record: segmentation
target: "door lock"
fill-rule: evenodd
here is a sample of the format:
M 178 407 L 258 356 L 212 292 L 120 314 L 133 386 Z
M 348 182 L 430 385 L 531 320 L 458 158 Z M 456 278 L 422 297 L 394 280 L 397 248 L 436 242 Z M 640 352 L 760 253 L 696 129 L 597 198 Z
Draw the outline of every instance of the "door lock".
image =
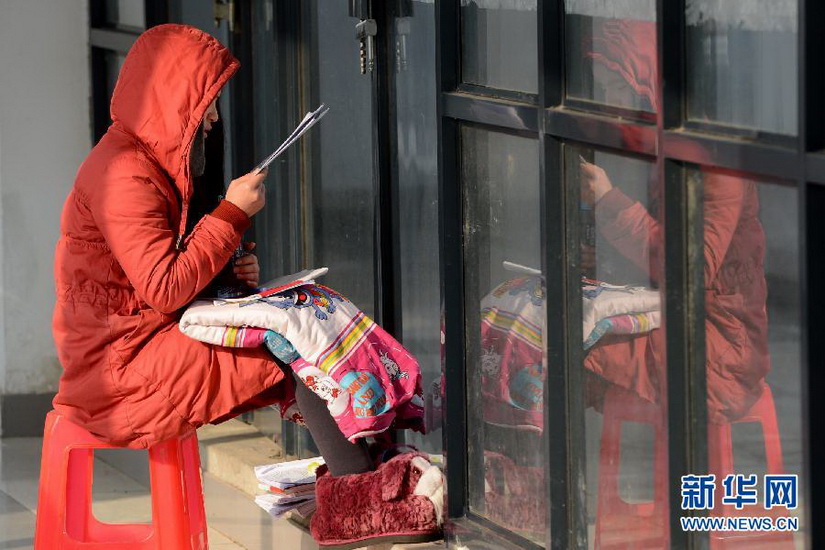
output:
M 377 24 L 375 20 L 371 19 L 366 19 L 359 22 L 356 26 L 356 38 L 359 42 L 360 73 L 365 74 L 374 70 L 375 58 L 375 37 L 377 34 Z

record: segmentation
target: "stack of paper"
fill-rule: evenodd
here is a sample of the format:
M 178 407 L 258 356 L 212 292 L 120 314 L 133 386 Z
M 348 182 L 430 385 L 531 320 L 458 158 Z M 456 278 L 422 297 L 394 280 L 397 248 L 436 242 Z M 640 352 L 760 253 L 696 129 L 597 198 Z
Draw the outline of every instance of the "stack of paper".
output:
M 259 487 L 266 492 L 255 497 L 255 502 L 274 517 L 279 518 L 291 509 L 304 518 L 309 517 L 315 509 L 315 470 L 324 463 L 323 457 L 312 458 L 255 467 L 255 474 L 259 483 Z
M 315 283 L 316 279 L 328 273 L 328 267 L 314 269 L 309 269 L 293 274 L 276 278 L 266 282 L 261 285 L 256 293 L 234 298 L 219 298 L 214 301 L 214 305 L 239 304 L 241 306 L 248 305 L 262 300 L 267 297 L 286 291 L 299 286 Z
M 322 118 L 330 110 L 322 103 L 319 108 L 314 111 L 307 113 L 299 124 L 290 135 L 279 147 L 252 171 L 256 174 L 263 170 L 273 161 L 279 156 Z

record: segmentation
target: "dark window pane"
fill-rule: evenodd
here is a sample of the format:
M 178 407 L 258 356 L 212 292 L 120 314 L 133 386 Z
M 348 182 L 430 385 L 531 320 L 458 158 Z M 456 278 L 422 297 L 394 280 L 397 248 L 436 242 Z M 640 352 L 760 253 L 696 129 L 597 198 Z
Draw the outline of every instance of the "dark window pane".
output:
M 792 547 L 795 539 L 801 545 L 805 534 L 804 470 L 800 304 L 799 297 L 799 254 L 800 244 L 797 220 L 800 214 L 797 188 L 761 182 L 724 172 L 705 169 L 692 172 L 690 177 L 704 185 L 706 346 L 708 405 L 709 472 L 716 475 L 717 489 L 712 516 L 798 517 L 800 524 L 800 533 L 753 533 L 749 543 L 759 547 Z M 765 510 L 764 475 L 798 474 L 798 509 L 790 510 L 784 507 Z M 755 475 L 757 505 L 744 505 L 741 511 L 722 502 L 724 477 L 731 474 Z M 723 534 L 711 534 L 712 539 L 721 538 Z M 743 493 L 735 489 L 731 497 Z
M 301 185 L 300 196 L 291 196 L 286 188 L 273 190 L 282 181 L 268 181 L 268 199 L 287 200 L 289 204 L 266 204 L 271 216 L 278 216 L 285 209 L 296 208 L 300 213 L 300 230 L 281 220 L 269 218 L 262 227 L 267 231 L 276 231 L 262 238 L 270 255 L 265 265 L 272 269 L 291 264 L 289 256 L 304 263 L 303 267 L 329 267 L 329 272 L 320 282 L 343 294 L 370 317 L 374 316 L 374 198 L 371 93 L 370 77 L 361 75 L 358 69 L 358 46 L 353 29 L 357 20 L 349 17 L 347 0 L 315 0 L 302 11 L 307 16 L 300 36 L 308 49 L 305 67 L 308 87 L 302 90 L 302 104 L 286 115 L 290 120 L 279 126 L 289 133 L 308 110 L 324 103 L 331 109 L 325 118 L 273 164 L 270 175 L 300 170 Z M 283 433 L 286 443 L 301 457 L 317 456 L 319 452 L 306 429 L 289 426 Z M 267 148 L 276 147 L 287 135 L 276 136 L 271 128 L 258 134 L 263 140 L 272 140 Z M 257 13 L 260 23 L 272 25 L 274 15 L 263 3 Z M 259 113 L 270 120 L 277 119 L 279 104 L 270 104 Z M 299 250 L 283 244 L 282 239 L 290 239 L 292 230 L 303 238 L 294 244 Z M 262 54 L 272 47 L 262 44 L 268 37 L 258 36 L 256 46 Z M 274 89 L 268 98 L 277 97 L 278 101 L 290 101 L 286 93 L 279 97 Z M 261 104 L 267 103 L 266 92 L 258 90 Z M 277 86 L 278 74 L 265 85 Z M 285 88 L 290 89 L 298 83 L 287 82 Z M 259 85 L 268 80 L 257 75 Z
M 654 0 L 640 0 L 636 2 L 605 2 L 594 0 L 574 0 L 566 3 L 566 39 L 567 97 L 636 111 L 655 112 L 657 108 L 656 92 L 657 72 L 656 10 Z
M 212 9 L 204 4 L 203 0 L 174 0 L 169 2 L 169 22 L 194 26 L 215 37 L 222 45 L 229 46 L 231 42 L 231 36 L 227 24 L 222 23 L 219 27 L 215 27 Z M 242 174 L 234 173 L 233 158 L 235 151 L 235 144 L 232 139 L 233 117 L 233 110 L 228 107 L 233 104 L 233 87 L 237 87 L 237 76 L 222 88 L 220 103 L 220 114 L 225 129 L 224 138 L 224 173 L 233 177 L 237 177 Z M 257 126 L 256 131 L 262 128 L 270 128 L 275 126 L 264 117 L 260 117 L 256 114 L 256 121 L 268 121 Z M 261 93 L 263 86 L 256 82 L 254 91 Z M 274 93 L 268 89 L 267 99 L 272 100 Z M 263 48 L 260 52 L 260 57 L 264 57 L 267 52 Z M 261 11 L 260 5 L 256 5 L 257 11 Z M 121 0 L 121 2 L 130 2 L 133 0 Z
M 794 135 L 797 131 L 797 6 L 795 0 L 687 0 L 687 48 L 688 110 L 689 118 L 700 121 L 706 120 L 744 129 Z
M 545 358 L 543 352 L 545 304 L 540 262 L 538 141 L 464 126 L 462 133 L 462 184 L 464 191 L 465 284 L 467 331 L 466 360 L 467 364 L 469 491 L 471 509 L 497 523 L 543 544 L 546 530 L 545 454 L 542 442 Z
M 106 18 L 108 24 L 112 26 L 136 29 L 145 29 L 146 25 L 145 20 L 145 6 L 143 0 L 105 0 Z
M 107 90 L 107 100 L 110 102 L 122 67 L 126 56 L 112 51 L 107 50 L 105 53 Z
M 295 78 L 286 71 L 279 71 L 281 61 L 286 65 L 285 56 L 278 57 L 276 36 L 272 21 L 273 17 L 271 4 L 256 3 L 254 17 L 263 24 L 254 26 L 253 45 L 256 54 L 253 58 L 254 99 L 255 139 L 256 163 L 265 157 L 284 140 L 303 114 L 288 111 L 284 106 L 293 104 L 287 92 L 289 88 L 285 81 L 291 81 Z M 282 159 L 269 168 L 269 182 L 275 183 L 266 186 L 267 206 L 255 219 L 256 241 L 264 280 L 299 270 L 293 262 L 301 248 L 296 229 L 291 222 L 294 214 L 296 199 L 292 190 L 300 165 L 301 147 L 299 143 L 283 153 Z
M 356 20 L 349 17 L 347 0 L 317 0 L 313 12 L 315 16 L 309 36 L 312 46 L 312 80 L 314 104 L 325 103 L 331 110 L 323 121 L 308 134 L 312 147 L 312 155 L 309 165 L 309 185 L 303 202 L 308 221 L 308 260 L 314 267 L 327 266 L 331 269 L 323 282 L 343 294 L 371 317 L 374 311 L 374 203 L 371 86 L 370 78 L 358 72 L 358 43 L 355 39 L 353 29 Z
M 462 77 L 464 82 L 495 88 L 535 93 L 538 91 L 537 38 L 537 0 L 463 0 L 461 10 L 462 56 Z
M 437 137 L 435 65 L 435 5 L 427 2 L 411 2 L 411 11 L 398 14 L 393 30 L 396 48 L 395 101 L 397 152 L 396 174 L 399 197 L 399 243 L 402 337 L 404 346 L 419 360 L 426 400 L 425 414 L 429 433 L 425 436 L 412 431 L 406 434 L 407 441 L 431 453 L 442 453 L 441 415 L 440 302 L 438 214 Z
M 584 341 L 585 434 L 588 524 L 592 527 L 591 548 L 667 548 L 668 501 L 667 490 L 667 424 L 664 322 L 662 315 L 663 232 L 661 212 L 663 204 L 654 164 L 643 161 L 579 147 L 566 147 L 565 161 L 568 187 L 574 192 L 580 188 L 580 245 L 582 276 L 582 337 Z
M 266 207 L 255 216 L 255 251 L 259 259 L 263 282 L 298 270 L 295 259 L 301 245 L 294 218 L 297 207 L 295 188 L 300 165 L 301 151 L 299 146 L 294 146 L 283 155 L 284 161 L 270 167 L 266 187 Z M 297 111 L 288 122 L 281 119 L 287 111 L 283 106 L 291 103 L 282 90 L 287 87 L 286 81 L 294 81 L 294 76 L 279 70 L 281 59 L 276 48 L 277 43 L 272 24 L 272 4 L 256 2 L 253 8 L 253 17 L 262 24 L 254 25 L 253 46 L 256 55 L 252 57 L 254 86 L 254 150 L 256 154 L 253 162 L 257 163 L 282 141 L 296 122 Z M 300 429 L 290 422 L 282 421 L 279 411 L 266 407 L 244 415 L 259 431 L 285 448 L 289 432 L 296 432 Z M 196 24 L 191 18 L 210 14 L 198 14 L 195 6 L 189 1 L 180 3 L 180 20 Z M 215 30 L 213 21 L 208 29 L 217 34 L 222 43 L 226 43 L 220 34 L 227 25 Z M 222 100 L 228 96 L 231 86 L 225 86 L 222 95 Z

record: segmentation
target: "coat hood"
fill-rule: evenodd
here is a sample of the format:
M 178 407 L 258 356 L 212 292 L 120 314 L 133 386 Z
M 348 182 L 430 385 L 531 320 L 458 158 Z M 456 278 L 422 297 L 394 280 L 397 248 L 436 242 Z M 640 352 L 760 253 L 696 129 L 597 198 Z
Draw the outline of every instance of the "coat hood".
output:
M 625 19 L 612 19 L 605 22 L 600 33 L 593 37 L 593 51 L 587 53 L 589 57 L 620 75 L 638 95 L 647 99 L 655 113 L 658 109 L 657 32 L 655 22 Z
M 195 133 L 211 103 L 224 85 L 239 68 L 239 61 L 212 36 L 194 27 L 174 24 L 166 24 L 151 28 L 140 36 L 129 51 L 119 75 L 111 102 L 111 117 L 115 126 L 132 135 L 140 142 L 174 181 L 183 199 L 184 215 L 192 189 L 188 158 Z

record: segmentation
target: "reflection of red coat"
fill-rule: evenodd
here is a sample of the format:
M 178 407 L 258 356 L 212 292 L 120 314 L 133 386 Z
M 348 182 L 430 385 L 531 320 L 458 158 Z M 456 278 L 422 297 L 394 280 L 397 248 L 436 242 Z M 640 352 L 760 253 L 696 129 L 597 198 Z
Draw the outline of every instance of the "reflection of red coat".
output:
M 65 203 L 55 261 L 57 300 L 53 326 L 56 345 L 64 369 L 54 407 L 104 440 L 140 448 L 200 425 L 276 399 L 281 387 L 272 388 L 284 377 L 264 348 L 238 350 L 214 347 L 183 336 L 177 326 L 177 312 L 194 298 L 227 263 L 250 221 L 240 209 L 225 201 L 202 219 L 185 240 L 181 251 L 175 242 L 186 226 L 186 212 L 193 191 L 188 159 L 193 137 L 207 109 L 239 64 L 215 39 L 194 28 L 164 24 L 147 31 L 137 40 L 126 59 L 111 101 L 113 124 L 80 168 L 74 188 Z
M 766 284 L 764 270 L 765 237 L 758 217 L 759 208 L 756 184 L 732 175 L 716 172 L 704 172 L 704 234 L 707 382 L 709 419 L 719 424 L 742 416 L 758 398 L 761 392 L 761 381 L 769 371 L 770 361 L 767 346 Z M 586 367 L 609 381 L 634 391 L 646 399 L 657 402 L 665 390 L 665 348 L 663 331 L 656 330 L 649 334 L 633 338 L 605 338 L 590 351 L 585 360 Z M 652 281 L 658 284 L 662 270 L 664 236 L 661 226 L 640 203 L 632 201 L 615 187 L 597 203 L 597 216 L 603 236 L 625 256 L 649 273 Z

